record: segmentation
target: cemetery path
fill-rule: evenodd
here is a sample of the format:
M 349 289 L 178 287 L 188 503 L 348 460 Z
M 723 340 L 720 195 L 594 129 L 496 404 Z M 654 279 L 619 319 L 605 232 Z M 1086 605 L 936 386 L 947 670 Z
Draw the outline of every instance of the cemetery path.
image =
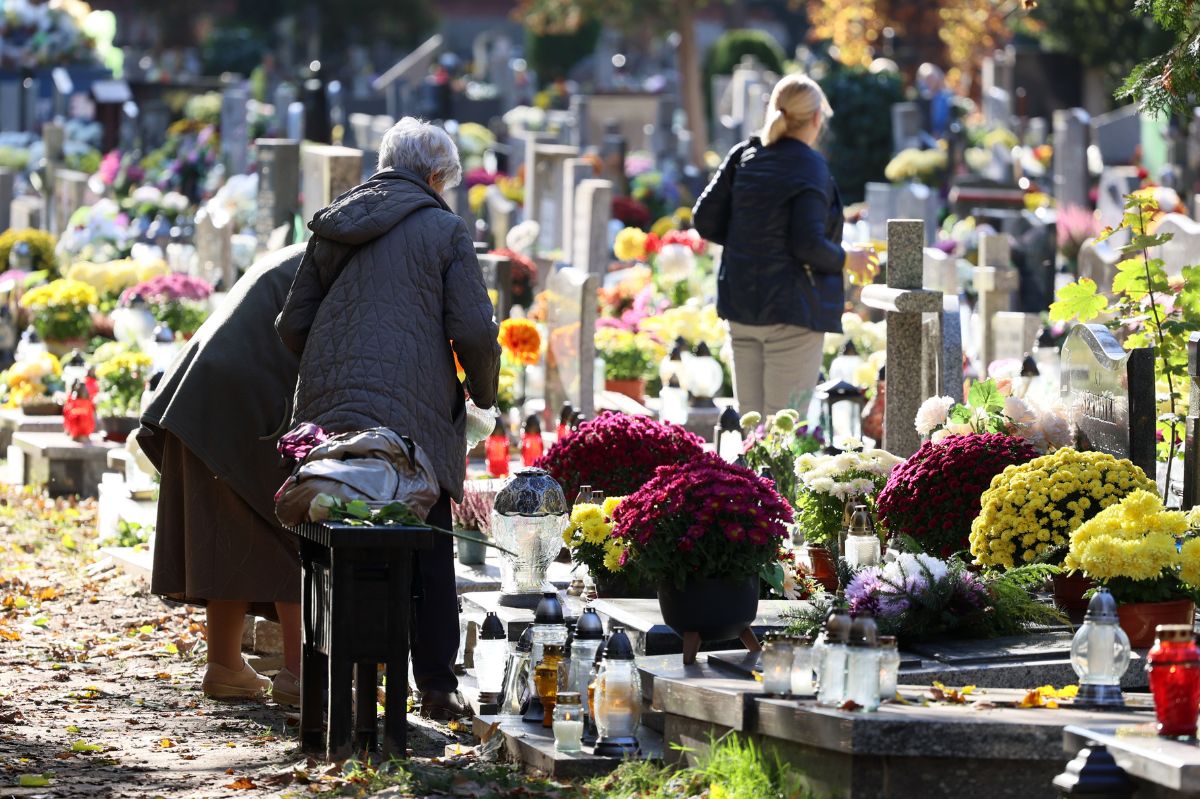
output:
M 219 703 L 208 699 L 198 690 L 204 667 L 203 610 L 170 605 L 148 593 L 146 584 L 117 570 L 95 549 L 95 503 L 56 502 L 25 491 L 0 493 L 0 797 L 210 797 L 297 796 L 356 787 L 349 770 L 306 760 L 296 745 L 296 717 L 267 702 Z M 459 739 L 452 730 L 413 719 L 409 743 L 418 757 L 437 757 Z

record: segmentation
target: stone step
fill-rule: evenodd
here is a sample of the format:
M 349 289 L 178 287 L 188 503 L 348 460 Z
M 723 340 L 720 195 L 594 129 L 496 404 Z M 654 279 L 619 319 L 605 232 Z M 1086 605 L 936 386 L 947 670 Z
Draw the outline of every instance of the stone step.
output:
M 528 724 L 519 720 L 493 716 L 477 716 L 473 721 L 473 732 L 476 738 L 482 741 L 494 735 L 504 735 L 503 750 L 506 758 L 528 770 L 541 772 L 552 778 L 561 779 L 591 777 L 610 773 L 624 762 L 622 758 L 595 756 L 592 747 L 585 746 L 580 753 L 563 753 L 555 750 L 553 731 L 536 724 Z M 639 759 L 657 761 L 663 758 L 663 739 L 660 733 L 643 725 L 639 732 L 638 738 L 641 748 Z

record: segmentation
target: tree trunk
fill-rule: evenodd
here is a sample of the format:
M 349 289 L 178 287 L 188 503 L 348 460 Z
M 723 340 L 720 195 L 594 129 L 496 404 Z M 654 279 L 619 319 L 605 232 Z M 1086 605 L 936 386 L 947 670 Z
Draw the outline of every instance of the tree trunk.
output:
M 678 60 L 680 75 L 680 87 L 682 104 L 688 120 L 688 126 L 691 136 L 691 162 L 698 167 L 702 167 L 704 154 L 708 145 L 708 134 L 702 83 L 703 77 L 695 34 L 695 0 L 680 0 L 678 8 L 678 21 L 680 40 L 678 51 Z

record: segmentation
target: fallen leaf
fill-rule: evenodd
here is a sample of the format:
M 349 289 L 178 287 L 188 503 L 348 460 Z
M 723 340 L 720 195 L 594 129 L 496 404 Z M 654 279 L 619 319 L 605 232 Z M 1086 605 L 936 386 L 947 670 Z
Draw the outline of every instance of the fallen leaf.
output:
M 241 777 L 222 787 L 234 790 L 251 790 L 258 787 L 253 781 L 253 780 L 247 777 Z
M 46 628 L 49 624 L 49 619 L 44 616 L 39 616 L 32 621 L 33 625 L 40 628 Z
M 71 725 L 66 728 L 67 733 L 76 734 L 80 733 L 80 728 L 75 725 Z
M 10 630 L 0 625 L 0 639 L 11 641 L 17 641 L 21 640 L 21 634 L 14 630 Z
M 164 738 L 160 740 L 159 744 L 161 748 L 172 748 L 176 746 L 175 742 L 168 738 Z
M 48 601 L 57 599 L 60 595 L 59 590 L 54 587 L 47 587 L 38 590 L 34 595 L 34 598 L 39 601 Z
M 848 700 L 837 708 L 840 710 L 851 712 L 860 710 L 862 706 L 852 700 Z
M 155 675 L 155 679 L 162 680 L 167 680 L 171 679 L 171 674 L 167 672 L 160 672 Z
M 45 787 L 50 785 L 49 779 L 42 775 L 38 774 L 24 774 L 19 777 L 18 787 Z
M 103 751 L 105 747 L 98 744 L 91 744 L 81 740 L 76 740 L 71 747 L 71 752 L 77 753 L 90 752 L 96 752 Z

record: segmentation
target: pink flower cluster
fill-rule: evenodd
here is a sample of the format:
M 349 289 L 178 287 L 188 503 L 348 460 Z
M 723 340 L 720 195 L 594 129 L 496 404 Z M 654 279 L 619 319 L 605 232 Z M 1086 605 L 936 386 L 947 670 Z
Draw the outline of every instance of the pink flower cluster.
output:
M 793 510 L 768 481 L 745 468 L 729 463 L 708 451 L 685 462 L 658 468 L 654 478 L 624 500 L 614 515 L 614 537 L 627 542 L 623 560 L 632 560 L 639 573 L 656 583 L 681 581 L 691 577 L 739 576 L 758 573 L 763 566 L 777 558 L 779 547 L 787 532 L 785 526 L 793 520 Z
M 877 498 L 876 506 L 880 521 L 886 525 L 891 535 L 907 534 L 920 543 L 925 552 L 941 558 L 948 557 L 955 552 L 969 549 L 969 537 L 972 523 L 981 510 L 981 495 L 990 485 L 993 477 L 1010 465 L 1025 463 L 1037 457 L 1040 453 L 1023 438 L 999 434 L 951 435 L 937 442 L 927 441 L 913 455 L 893 469 L 886 485 Z
M 604 412 L 558 442 L 538 461 L 537 466 L 550 472 L 561 485 L 569 502 L 573 501 L 581 485 L 590 485 L 612 496 L 624 496 L 636 491 L 655 476 L 655 470 L 660 466 L 685 462 L 699 457 L 703 452 L 703 440 L 676 425 L 662 423 L 647 417 Z
M 151 305 L 158 305 L 185 300 L 203 301 L 212 294 L 213 287 L 204 280 L 176 273 L 156 277 L 125 290 L 120 297 L 121 304 L 127 306 L 136 298 L 140 298 Z

